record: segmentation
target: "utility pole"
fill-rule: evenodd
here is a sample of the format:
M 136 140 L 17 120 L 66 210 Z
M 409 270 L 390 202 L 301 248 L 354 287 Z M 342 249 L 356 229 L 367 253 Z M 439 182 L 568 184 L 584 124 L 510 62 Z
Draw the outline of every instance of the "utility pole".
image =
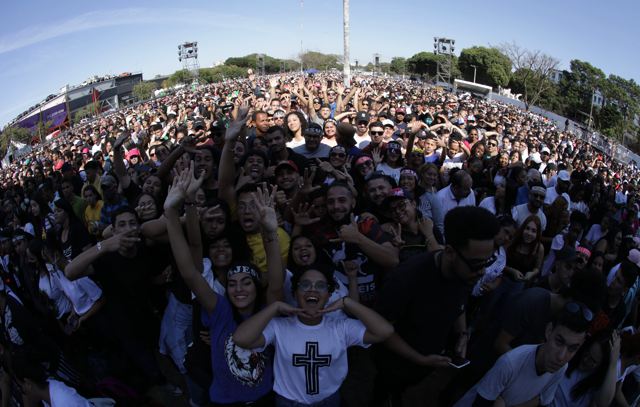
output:
M 343 69 L 343 77 L 345 88 L 350 86 L 351 73 L 350 64 L 350 46 L 349 41 L 350 29 L 349 6 L 349 0 L 343 0 L 343 38 L 344 42 Z
M 473 83 L 476 83 L 476 74 L 477 66 L 475 65 L 471 65 L 469 66 L 473 67 L 474 71 L 473 78 Z

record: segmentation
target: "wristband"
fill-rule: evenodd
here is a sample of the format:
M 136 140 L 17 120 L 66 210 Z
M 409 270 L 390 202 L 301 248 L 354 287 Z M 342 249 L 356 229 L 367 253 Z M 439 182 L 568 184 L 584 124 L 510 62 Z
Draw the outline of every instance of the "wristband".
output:
M 97 242 L 96 247 L 96 248 L 99 253 L 102 249 L 102 247 L 101 242 Z

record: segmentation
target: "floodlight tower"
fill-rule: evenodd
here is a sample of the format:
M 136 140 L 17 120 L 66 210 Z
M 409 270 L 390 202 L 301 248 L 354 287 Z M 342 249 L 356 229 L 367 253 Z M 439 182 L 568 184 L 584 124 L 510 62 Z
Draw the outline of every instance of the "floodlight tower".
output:
M 455 49 L 455 40 L 441 37 L 434 37 L 434 55 L 443 55 L 446 57 L 437 60 L 437 68 L 436 81 L 439 82 L 451 83 L 453 76 L 453 57 Z
M 182 62 L 184 69 L 190 72 L 193 78 L 197 81 L 199 74 L 198 47 L 198 42 L 184 42 L 178 46 L 178 50 L 179 62 Z

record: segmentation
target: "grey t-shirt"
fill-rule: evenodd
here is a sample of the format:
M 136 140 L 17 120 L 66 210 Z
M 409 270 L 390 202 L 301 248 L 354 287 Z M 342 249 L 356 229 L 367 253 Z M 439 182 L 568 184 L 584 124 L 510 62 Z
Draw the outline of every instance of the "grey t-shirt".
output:
M 535 362 L 536 352 L 540 345 L 523 345 L 508 352 L 499 358 L 497 362 L 485 376 L 456 403 L 454 407 L 467 407 L 472 405 L 477 395 L 486 400 L 493 401 L 501 397 L 505 402 L 506 406 L 514 406 L 528 401 L 539 396 L 540 405 L 549 405 L 553 401 L 557 387 L 562 379 L 567 368 L 566 364 L 560 369 L 553 373 L 546 372 L 540 375 L 536 372 Z

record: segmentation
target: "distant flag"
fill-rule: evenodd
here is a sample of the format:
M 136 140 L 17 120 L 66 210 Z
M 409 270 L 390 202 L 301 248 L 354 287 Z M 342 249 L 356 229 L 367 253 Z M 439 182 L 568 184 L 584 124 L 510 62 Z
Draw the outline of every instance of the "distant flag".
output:
M 92 102 L 94 111 L 96 115 L 99 113 L 99 99 L 100 95 L 99 91 L 95 88 L 93 88 L 91 93 L 92 97 Z

